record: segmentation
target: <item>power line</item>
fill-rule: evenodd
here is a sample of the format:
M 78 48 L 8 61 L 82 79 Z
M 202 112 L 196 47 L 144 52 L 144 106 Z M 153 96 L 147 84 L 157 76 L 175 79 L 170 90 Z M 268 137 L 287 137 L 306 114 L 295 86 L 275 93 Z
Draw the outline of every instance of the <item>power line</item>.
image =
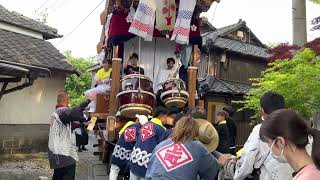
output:
M 217 3 L 216 2 L 216 7 L 215 7 L 213 15 L 211 20 L 210 23 L 213 24 L 213 20 L 215 16 L 217 8 L 219 4 Z
M 52 8 L 55 4 L 56 6 L 56 3 L 60 0 L 56 0 L 46 8 L 48 9 Z
M 46 0 L 41 6 L 37 8 L 34 12 L 35 13 L 47 4 L 50 0 Z
M 62 40 L 58 42 L 55 46 L 57 46 L 61 44 L 61 43 L 65 41 L 65 39 L 66 39 L 81 25 L 94 11 L 105 1 L 103 0 L 87 15 L 78 25 L 77 25 L 68 33 L 64 36 Z
M 69 0 L 64 0 L 64 1 L 56 6 L 56 8 L 55 8 L 48 13 L 50 14 L 55 12 L 68 2 L 70 2 L 70 0 L 68 1 Z

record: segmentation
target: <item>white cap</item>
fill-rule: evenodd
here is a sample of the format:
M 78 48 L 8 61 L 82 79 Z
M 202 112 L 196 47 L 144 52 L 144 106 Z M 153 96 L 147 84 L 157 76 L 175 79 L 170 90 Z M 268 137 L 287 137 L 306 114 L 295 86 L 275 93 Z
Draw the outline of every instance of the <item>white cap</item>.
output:
M 138 119 L 141 125 L 143 125 L 147 123 L 148 122 L 148 118 L 144 115 L 142 115 L 136 114 L 136 116 Z

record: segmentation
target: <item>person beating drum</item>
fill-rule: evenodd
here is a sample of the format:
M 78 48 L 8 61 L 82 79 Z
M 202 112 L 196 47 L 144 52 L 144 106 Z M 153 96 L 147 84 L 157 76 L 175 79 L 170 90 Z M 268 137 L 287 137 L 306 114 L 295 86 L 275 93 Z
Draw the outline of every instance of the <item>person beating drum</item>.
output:
M 134 53 L 133 52 L 130 56 L 128 61 L 124 62 L 124 66 L 123 64 L 124 69 L 124 73 L 125 75 L 134 74 L 140 74 L 144 75 L 144 70 L 143 68 L 138 66 L 139 57 L 138 54 Z M 130 66 L 129 64 L 130 62 Z
M 160 97 L 163 91 L 162 90 L 162 86 L 165 81 L 171 78 L 178 78 L 178 71 L 174 68 L 175 64 L 175 59 L 173 58 L 168 58 L 166 62 L 167 64 L 167 65 L 166 69 L 161 69 L 161 67 L 160 67 L 158 72 L 159 72 L 155 81 L 154 86 L 155 84 L 154 91 L 155 92 L 157 92 L 156 101 L 158 106 L 161 105 L 163 105 Z

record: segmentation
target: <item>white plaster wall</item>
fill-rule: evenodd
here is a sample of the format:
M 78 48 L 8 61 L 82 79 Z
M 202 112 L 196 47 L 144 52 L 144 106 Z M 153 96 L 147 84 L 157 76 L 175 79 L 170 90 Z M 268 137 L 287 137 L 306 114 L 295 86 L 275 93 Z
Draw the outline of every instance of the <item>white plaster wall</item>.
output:
M 54 109 L 56 104 L 56 98 L 58 91 L 64 90 L 65 76 L 64 74 L 54 72 L 52 77 L 48 78 L 39 78 L 35 80 L 33 85 L 24 89 L 17 91 L 4 95 L 0 101 L 0 124 L 48 124 L 50 116 Z M 13 87 L 16 85 L 11 82 L 9 87 Z M 2 85 L 0 82 L 0 88 Z

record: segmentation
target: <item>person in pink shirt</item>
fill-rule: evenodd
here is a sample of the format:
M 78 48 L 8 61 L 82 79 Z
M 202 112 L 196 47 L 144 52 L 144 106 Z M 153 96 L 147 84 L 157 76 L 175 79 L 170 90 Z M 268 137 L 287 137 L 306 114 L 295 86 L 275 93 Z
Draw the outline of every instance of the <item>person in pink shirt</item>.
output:
M 294 170 L 293 176 L 293 180 L 320 180 L 320 131 L 314 128 L 310 128 L 302 118 L 294 111 L 286 109 L 281 109 L 276 111 L 275 111 L 268 116 L 267 120 L 262 123 L 260 131 L 260 136 L 261 140 L 268 143 L 270 147 L 270 153 L 281 163 L 288 163 Z M 312 150 L 310 157 L 305 147 L 309 144 L 309 136 L 313 136 Z

